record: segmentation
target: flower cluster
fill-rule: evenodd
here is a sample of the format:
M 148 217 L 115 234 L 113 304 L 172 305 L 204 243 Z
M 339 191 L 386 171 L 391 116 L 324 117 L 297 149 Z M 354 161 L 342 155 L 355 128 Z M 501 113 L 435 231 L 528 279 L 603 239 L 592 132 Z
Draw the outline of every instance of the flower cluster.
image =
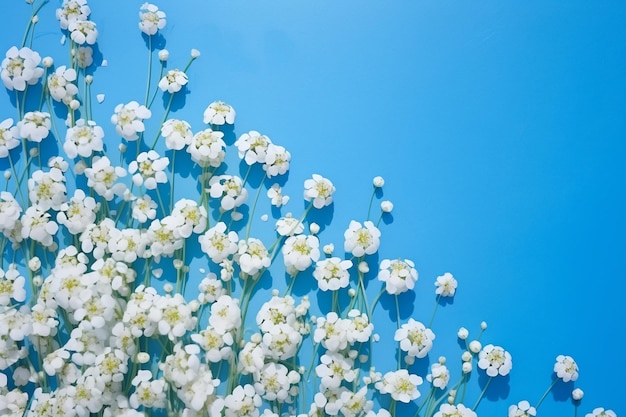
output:
M 305 208 L 298 217 L 284 208 L 291 200 L 285 178 L 291 166 L 291 152 L 256 130 L 247 130 L 230 143 L 226 136 L 235 130 L 236 111 L 218 99 L 194 116 L 203 123 L 171 117 L 173 100 L 194 80 L 186 70 L 201 54 L 193 48 L 186 66 L 169 68 L 170 52 L 153 48 L 166 26 L 166 13 L 155 4 L 145 3 L 139 9 L 137 41 L 148 43 L 148 74 L 145 97 L 129 97 L 107 109 L 106 123 L 100 123 L 92 105 L 91 87 L 97 77 L 94 60 L 100 33 L 87 0 L 63 0 L 54 13 L 67 51 L 57 64 L 52 57 L 43 57 L 34 49 L 36 22 L 48 1 L 35 0 L 23 43 L 9 47 L 0 66 L 0 78 L 13 98 L 18 117 L 0 116 L 0 161 L 6 168 L 6 185 L 0 196 L 0 415 L 141 416 L 153 415 L 209 416 L 305 416 L 384 417 L 403 415 L 472 417 L 491 380 L 509 375 L 513 364 L 510 352 L 492 343 L 482 346 L 481 335 L 471 340 L 465 328 L 457 333 L 465 347 L 457 373 L 444 356 L 429 363 L 439 341 L 431 327 L 438 304 L 457 293 L 458 282 L 450 272 L 435 278 L 434 309 L 430 322 L 400 316 L 400 305 L 417 284 L 418 272 L 414 261 L 398 257 L 377 261 L 382 239 L 381 222 L 394 208 L 392 201 L 381 201 L 377 220 L 369 217 L 373 200 L 386 181 L 374 177 L 368 217 L 346 224 L 342 242 L 328 242 L 322 226 L 312 220 L 326 215 L 337 191 L 331 180 L 315 172 L 300 185 Z M 393 364 L 380 373 L 375 355 L 390 315 L 395 323 L 386 347 L 393 346 Z M 571 356 L 559 355 L 553 369 L 556 383 L 572 383 L 578 379 L 578 366 Z M 475 366 L 488 378 L 473 408 L 466 407 L 465 396 Z M 509 407 L 509 417 L 534 416 L 545 396 L 535 404 L 523 400 Z M 270 240 L 254 227 L 255 212 L 263 207 L 272 215 Z M 597 407 L 587 417 L 616 416 L 612 411 Z M 234 173 L 225 162 L 231 154 L 240 170 Z M 158 79 L 152 79 L 153 62 L 161 67 Z M 583 394 L 578 387 L 571 395 L 578 404 Z M 156 95 L 163 97 L 163 107 L 154 104 Z M 381 308 L 389 309 L 378 322 Z M 344 253 L 335 254 L 335 243 Z

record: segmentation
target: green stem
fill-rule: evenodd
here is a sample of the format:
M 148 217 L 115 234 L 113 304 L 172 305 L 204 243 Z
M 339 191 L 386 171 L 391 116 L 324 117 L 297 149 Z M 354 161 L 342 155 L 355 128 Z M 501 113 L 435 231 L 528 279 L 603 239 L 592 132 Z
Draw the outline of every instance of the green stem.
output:
M 549 393 L 553 388 L 559 380 L 557 377 L 551 384 L 536 404 L 535 408 L 538 409 Z
M 438 308 L 441 297 L 441 295 L 440 293 L 437 297 L 434 309 L 430 319 L 429 323 L 427 327 L 430 328 L 431 328 L 433 322 Z
M 489 378 L 486 383 L 477 400 L 472 409 L 472 411 L 475 411 L 477 408 L 484 395 L 490 384 L 493 379 L 493 377 L 489 377 Z
M 152 48 L 152 35 L 148 35 L 148 48 L 149 54 L 148 67 L 147 78 L 146 91 L 145 100 L 144 102 L 146 107 L 148 106 L 149 94 L 151 82 L 152 66 L 153 55 Z

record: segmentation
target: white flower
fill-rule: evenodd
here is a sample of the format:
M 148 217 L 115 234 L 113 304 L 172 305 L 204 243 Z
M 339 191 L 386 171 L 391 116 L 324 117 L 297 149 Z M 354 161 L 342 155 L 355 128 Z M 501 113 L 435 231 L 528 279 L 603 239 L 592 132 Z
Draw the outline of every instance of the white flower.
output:
M 284 147 L 271 144 L 269 144 L 267 150 L 264 165 L 263 163 L 263 168 L 266 172 L 267 177 L 270 178 L 274 176 L 285 174 L 289 168 L 289 164 L 291 155 Z
M 360 257 L 366 255 L 371 255 L 377 252 L 380 242 L 380 232 L 371 221 L 365 221 L 363 225 L 353 220 L 350 223 L 349 227 L 344 234 L 344 250 L 351 253 L 356 257 Z
M 207 213 L 205 207 L 199 205 L 196 201 L 184 198 L 183 198 L 175 202 L 171 216 L 179 219 L 177 222 L 178 226 L 175 230 L 175 236 L 178 238 L 186 238 L 190 237 L 192 233 L 198 234 L 205 231 L 207 223 Z
M 435 363 L 431 365 L 431 373 L 427 375 L 426 379 L 431 382 L 433 386 L 443 390 L 445 389 L 450 379 L 450 373 L 448 369 L 444 364 L 440 363 Z
M 26 46 L 19 49 L 13 45 L 6 53 L 5 58 L 0 66 L 0 77 L 8 90 L 24 91 L 27 85 L 33 85 L 37 83 L 42 76 L 44 72 L 43 68 L 37 67 L 41 61 L 40 55 Z
M 300 234 L 304 231 L 304 225 L 299 220 L 292 217 L 289 213 L 287 216 L 279 219 L 276 223 L 276 229 L 277 233 L 281 236 L 288 236 Z
M 535 407 L 532 407 L 528 401 L 524 400 L 515 405 L 511 405 L 508 410 L 508 417 L 529 417 L 536 416 L 536 411 Z
M 108 201 L 111 201 L 115 195 L 120 196 L 125 192 L 127 188 L 125 184 L 116 182 L 120 178 L 126 176 L 126 170 L 121 167 L 113 167 L 108 157 L 104 156 L 102 157 L 94 158 L 92 167 L 85 169 L 84 173 L 88 180 L 87 185 L 93 189 L 96 193 L 104 198 Z
M 617 415 L 614 411 L 610 410 L 605 410 L 603 407 L 599 407 L 594 409 L 591 413 L 587 413 L 585 417 L 617 417 Z
M 68 29 L 70 33 L 70 37 L 76 44 L 81 45 L 87 44 L 92 45 L 96 43 L 98 35 L 98 32 L 96 28 L 96 24 L 94 22 L 86 20 L 74 20 L 68 24 Z
M 435 335 L 432 330 L 427 328 L 420 322 L 410 318 L 408 322 L 395 331 L 394 340 L 400 342 L 400 348 L 410 356 L 418 358 L 424 358 L 432 348 L 433 342 Z
M 86 68 L 93 64 L 93 48 L 88 46 L 81 46 L 76 49 L 72 49 L 72 53 L 76 60 L 78 67 L 82 68 Z M 104 100 L 104 94 L 98 94 L 97 98 L 100 103 Z
M 261 395 L 263 399 L 270 401 L 276 401 L 280 403 L 289 402 L 290 392 L 292 384 L 297 384 L 300 380 L 300 375 L 295 371 L 289 371 L 285 365 L 270 362 L 264 365 L 262 369 L 257 374 L 254 385 L 257 392 Z
M 403 260 L 399 259 L 393 260 L 386 259 L 381 262 L 378 277 L 379 280 L 385 283 L 387 292 L 392 295 L 402 293 L 413 289 L 418 278 L 418 274 L 413 262 L 407 259 Z
M 417 375 L 408 373 L 407 369 L 401 369 L 401 370 L 389 372 L 384 375 L 381 381 L 377 382 L 375 386 L 380 393 L 385 394 L 389 393 L 394 400 L 407 403 L 417 398 L 421 395 L 417 388 L 417 387 L 423 383 L 423 379 Z
M 211 306 L 211 314 L 209 318 L 209 324 L 220 334 L 224 334 L 238 328 L 241 324 L 241 311 L 238 302 L 238 300 L 234 299 L 228 295 L 221 295 Z
M 173 69 L 168 71 L 164 77 L 159 81 L 158 86 L 162 91 L 166 91 L 172 94 L 181 90 L 188 82 L 188 78 L 186 74 L 182 71 L 177 69 Z
M 564 355 L 558 355 L 554 367 L 554 372 L 558 375 L 556 376 L 564 381 L 562 382 L 576 381 L 578 378 L 578 367 L 576 363 L 572 357 Z
M 434 417 L 477 417 L 477 414 L 469 408 L 462 404 L 455 404 L 457 405 L 443 403 L 440 407 L 438 412 L 434 414 Z
M 11 302 L 11 298 L 17 302 L 23 302 L 27 296 L 24 288 L 25 278 L 21 276 L 17 268 L 17 264 L 12 263 L 6 271 L 0 268 L 0 306 L 8 306 Z
M 304 271 L 311 265 L 313 261 L 317 261 L 320 255 L 319 246 L 319 239 L 315 236 L 298 235 L 287 238 L 282 248 L 285 266 L 288 273 L 293 275 L 299 271 Z
M 354 369 L 354 361 L 348 357 L 344 357 L 341 353 L 331 351 L 321 356 L 319 365 L 315 369 L 316 375 L 320 378 L 321 386 L 329 388 L 338 388 L 344 381 L 348 382 L 352 382 L 356 376 L 356 373 Z
M 316 328 L 313 335 L 313 338 L 316 343 L 321 343 L 323 347 L 330 351 L 338 351 L 346 349 L 348 342 L 348 332 L 350 328 L 349 320 L 340 319 L 336 312 L 330 312 L 324 317 L 318 317 L 316 323 Z
M 5 158 L 9 155 L 9 151 L 15 148 L 20 145 L 20 141 L 18 139 L 19 132 L 17 127 L 13 126 L 13 119 L 9 118 L 4 120 L 0 123 L 0 158 Z
M 450 297 L 454 296 L 457 286 L 457 281 L 450 272 L 446 272 L 443 276 L 438 276 L 435 283 L 436 288 L 436 294 L 440 295 L 443 297 Z
M 317 174 L 313 174 L 311 179 L 305 180 L 304 185 L 305 190 L 304 193 L 304 199 L 307 201 L 312 201 L 314 208 L 320 209 L 325 206 L 329 206 L 333 200 L 332 194 L 335 192 L 335 188 L 331 181 Z
M 150 242 L 150 246 L 151 254 L 156 257 L 162 256 L 173 256 L 175 251 L 183 247 L 184 240 L 176 237 L 174 230 L 176 223 L 171 221 L 172 217 L 168 216 L 161 220 L 157 219 L 152 221 L 147 232 L 148 241 Z
M 131 382 L 135 389 L 129 400 L 131 407 L 136 408 L 143 406 L 149 408 L 164 408 L 166 403 L 166 390 L 165 381 L 162 379 L 153 379 L 152 374 L 149 370 L 139 370 Z
M 290 197 L 282 194 L 282 189 L 279 184 L 275 183 L 268 189 L 267 193 L 267 197 L 271 199 L 271 204 L 276 207 L 280 207 L 284 205 L 289 201 Z
M 133 174 L 132 179 L 135 185 L 139 186 L 144 185 L 146 189 L 151 190 L 156 189 L 158 183 L 167 183 L 167 177 L 165 169 L 169 164 L 169 157 L 162 157 L 154 150 L 149 151 L 140 153 L 135 161 L 132 161 L 129 165 L 129 173 Z
M 16 125 L 19 130 L 19 136 L 29 141 L 38 143 L 48 136 L 51 126 L 50 113 L 35 111 L 26 113 L 21 121 Z
M 40 170 L 35 171 L 28 180 L 29 200 L 34 204 L 38 205 L 40 209 L 47 210 L 51 208 L 58 211 L 66 201 L 66 194 L 65 177 L 61 171 L 57 168 L 53 168 L 48 172 L 44 172 Z
M 204 124 L 220 125 L 229 124 L 234 124 L 235 116 L 236 114 L 234 109 L 229 105 L 221 101 L 217 101 L 210 104 L 204 112 L 203 119 Z
M 86 196 L 83 190 L 76 189 L 73 196 L 68 202 L 61 205 L 59 213 L 57 215 L 57 222 L 67 227 L 68 231 L 73 235 L 81 234 L 86 229 L 87 225 L 94 223 L 96 219 L 96 213 L 99 207 L 94 198 Z
M 0 191 L 0 231 L 4 233 L 12 230 L 15 228 L 22 210 L 18 202 L 16 201 L 11 193 L 7 191 Z
M 48 76 L 47 85 L 51 96 L 54 100 L 68 104 L 78 92 L 78 88 L 74 83 L 78 77 L 75 69 L 71 68 L 66 68 L 66 66 L 60 66 L 53 73 Z
M 265 268 L 270 267 L 270 259 L 266 248 L 261 240 L 254 238 L 249 238 L 246 240 L 240 240 L 238 244 L 238 251 L 235 256 L 235 260 L 239 265 L 243 273 L 250 275 L 254 275 Z
M 138 133 L 144 132 L 145 128 L 143 120 L 151 118 L 151 112 L 149 109 L 135 101 L 132 101 L 126 104 L 119 104 L 114 108 L 115 113 L 111 116 L 111 121 L 115 126 L 117 134 L 129 141 L 137 140 L 139 136 Z
M 384 200 L 386 201 L 382 201 L 380 205 L 382 212 L 387 213 L 391 213 L 393 209 L 394 206 L 392 202 L 388 200 Z
M 87 20 L 91 12 L 86 0 L 64 0 L 61 7 L 56 10 L 56 16 L 59 21 L 61 29 L 67 30 L 70 22 L 78 20 Z
M 332 257 L 321 261 L 317 261 L 315 269 L 313 273 L 314 278 L 318 281 L 318 286 L 321 291 L 335 291 L 341 288 L 346 288 L 349 284 L 350 275 L 348 270 L 354 265 L 351 260 L 343 260 L 337 257 Z
M 237 233 L 233 231 L 226 232 L 226 224 L 223 222 L 219 222 L 208 230 L 202 235 L 198 239 L 201 246 L 201 250 L 209 256 L 214 263 L 218 264 L 231 255 L 235 254 L 238 250 L 238 241 L 239 239 Z
M 170 119 L 163 123 L 161 130 L 161 134 L 165 139 L 165 144 L 168 149 L 181 150 L 185 145 L 189 145 L 191 143 L 193 136 L 190 125 L 186 120 Z
M 219 167 L 225 158 L 225 153 L 224 149 L 226 145 L 223 139 L 225 133 L 217 131 L 214 131 L 210 129 L 205 129 L 192 137 L 188 143 L 187 151 L 190 155 L 192 160 L 202 167 Z
M 218 363 L 223 360 L 227 360 L 231 356 L 233 340 L 232 334 L 228 332 L 227 333 L 219 332 L 210 325 L 206 329 L 191 335 L 191 339 L 199 345 L 205 352 L 205 357 L 208 362 Z
M 374 187 L 379 188 L 383 187 L 383 186 L 385 182 L 382 176 L 377 176 L 373 178 L 373 185 Z
M 58 230 L 58 224 L 50 219 L 51 215 L 36 205 L 28 207 L 21 220 L 22 224 L 21 235 L 23 239 L 31 238 L 46 247 L 51 247 L 53 243 L 53 238 Z
M 103 142 L 104 132 L 102 128 L 92 121 L 86 121 L 83 119 L 79 119 L 74 127 L 68 129 L 67 131 L 63 148 L 68 157 L 73 159 L 78 156 L 85 157 L 90 157 L 95 152 L 103 151 Z
M 251 131 L 243 134 L 235 141 L 235 145 L 238 149 L 239 158 L 244 159 L 247 165 L 252 165 L 256 163 L 264 164 L 268 147 L 272 143 L 269 137 L 262 135 L 257 131 Z
M 508 375 L 512 367 L 512 362 L 510 353 L 506 351 L 501 347 L 488 344 L 479 352 L 479 356 L 478 367 L 486 371 L 487 375 L 490 377 L 494 377 L 499 375 L 504 376 Z
M 225 417 L 259 417 L 259 409 L 262 404 L 262 399 L 256 392 L 253 386 L 249 384 L 243 386 L 237 385 L 231 394 L 226 396 L 224 400 L 224 409 Z
M 243 180 L 237 176 L 227 175 L 213 176 L 209 181 L 209 193 L 212 198 L 221 198 L 221 208 L 225 211 L 231 210 L 242 205 L 247 200 L 248 194 L 247 190 L 243 186 Z
M 166 15 L 163 11 L 159 10 L 157 6 L 153 4 L 148 3 L 144 3 L 140 9 L 139 16 L 140 20 L 139 25 L 140 30 L 148 36 L 155 35 L 157 31 L 163 29 L 166 25 Z
M 158 207 L 157 203 L 148 195 L 146 194 L 133 201 L 132 212 L 132 217 L 140 223 L 145 223 L 148 219 L 153 220 L 156 216 L 156 208 Z

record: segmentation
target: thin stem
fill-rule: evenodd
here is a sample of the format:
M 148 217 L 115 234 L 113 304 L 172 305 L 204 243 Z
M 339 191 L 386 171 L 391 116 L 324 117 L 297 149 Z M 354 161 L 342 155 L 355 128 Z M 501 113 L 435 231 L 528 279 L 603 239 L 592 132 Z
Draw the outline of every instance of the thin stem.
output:
M 254 217 L 255 210 L 261 193 L 261 189 L 263 188 L 263 183 L 267 177 L 267 172 L 265 172 L 265 174 L 258 188 L 249 216 L 249 218 L 246 230 L 246 241 L 249 237 L 252 224 L 252 220 Z
M 484 395 L 490 384 L 493 379 L 493 377 L 489 377 L 489 378 L 483 389 L 480 394 L 475 404 L 472 409 L 472 411 L 475 411 L 477 408 Z
M 549 393 L 560 379 L 556 378 L 544 393 L 537 403 L 536 404 L 535 408 L 538 409 Z
M 441 294 L 440 293 L 437 297 L 434 309 L 430 319 L 429 323 L 427 327 L 430 328 L 431 328 L 433 322 L 440 302 L 441 296 Z
M 170 111 L 174 96 L 174 93 L 170 93 L 170 95 L 163 118 L 158 128 L 157 133 L 150 148 L 152 150 L 154 149 L 157 143 L 159 138 L 161 135 L 161 127 L 167 119 L 168 116 Z
M 147 78 L 146 91 L 145 100 L 144 102 L 146 107 L 148 107 L 149 94 L 151 82 L 152 64 L 153 57 L 152 46 L 152 35 L 148 35 L 148 48 L 149 54 L 148 67 Z
M 398 330 L 400 327 L 400 314 L 399 303 L 397 293 L 395 296 L 394 294 L 395 301 L 396 313 L 396 317 L 397 321 L 396 322 Z M 402 349 L 400 348 L 400 344 L 398 344 L 398 369 L 401 369 L 401 359 Z

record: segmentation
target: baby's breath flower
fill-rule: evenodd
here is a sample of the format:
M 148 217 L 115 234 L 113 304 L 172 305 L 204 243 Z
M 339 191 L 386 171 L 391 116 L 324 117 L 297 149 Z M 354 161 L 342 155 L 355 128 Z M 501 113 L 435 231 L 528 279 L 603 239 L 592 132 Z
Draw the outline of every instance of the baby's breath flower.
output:
M 365 221 L 363 225 L 360 223 L 352 220 L 348 228 L 344 234 L 344 250 L 351 253 L 356 257 L 360 257 L 366 255 L 371 255 L 377 252 L 380 242 L 380 230 L 370 221 Z
M 168 71 L 164 77 L 159 81 L 158 86 L 162 91 L 167 92 L 171 94 L 175 93 L 181 90 L 188 82 L 188 78 L 186 74 L 182 71 L 178 69 L 174 69 Z
M 140 20 L 139 25 L 140 30 L 148 36 L 155 35 L 157 31 L 163 29 L 166 25 L 166 15 L 163 11 L 159 10 L 157 6 L 153 4 L 148 3 L 144 3 L 140 9 L 139 16 Z
M 335 191 L 335 188 L 331 181 L 317 174 L 313 174 L 312 178 L 305 181 L 304 186 L 305 189 L 304 194 L 304 199 L 307 201 L 312 201 L 314 208 L 320 209 L 325 206 L 329 206 L 333 200 L 332 196 Z
M 374 187 L 379 188 L 383 187 L 383 186 L 385 182 L 382 176 L 376 176 L 375 178 L 374 176 L 373 183 Z
M 221 101 L 217 101 L 211 103 L 204 112 L 203 117 L 204 124 L 218 125 L 233 124 L 235 119 L 236 114 L 234 109 L 229 105 Z
M 487 375 L 490 377 L 494 377 L 498 375 L 505 376 L 510 372 L 512 365 L 511 355 L 501 347 L 490 344 L 487 345 L 480 351 L 479 356 L 478 367 L 486 371 Z
M 386 290 L 390 295 L 399 294 L 413 289 L 418 278 L 418 274 L 413 262 L 407 259 L 403 261 L 402 259 L 392 260 L 386 259 L 381 262 L 378 277 L 379 280 L 385 283 Z
M 24 91 L 27 85 L 32 85 L 37 84 L 44 72 L 43 68 L 37 67 L 41 61 L 40 55 L 36 52 L 27 47 L 23 47 L 19 50 L 15 45 L 6 52 L 5 58 L 0 65 L 0 77 L 8 90 Z
M 572 392 L 572 399 L 575 401 L 579 401 L 583 398 L 584 394 L 584 392 L 583 390 L 579 388 L 575 388 Z
M 511 405 L 508 410 L 508 417 L 531 417 L 536 416 L 537 413 L 535 407 L 532 407 L 528 401 L 524 400 L 515 405 Z
M 132 101 L 126 104 L 118 104 L 115 108 L 115 112 L 111 117 L 111 121 L 115 126 L 117 134 L 119 135 L 128 141 L 133 141 L 138 139 L 138 134 L 143 132 L 145 128 L 143 120 L 151 118 L 151 111 L 144 106 L 135 101 Z
M 447 272 L 444 275 L 438 276 L 435 283 L 436 289 L 435 293 L 444 297 L 450 297 L 454 296 L 457 286 L 457 282 L 451 273 Z
M 381 202 L 381 208 L 382 212 L 387 213 L 391 213 L 394 207 L 392 202 L 387 200 Z
M 558 375 L 556 376 L 564 381 L 562 382 L 576 381 L 578 378 L 578 367 L 576 363 L 572 357 L 564 355 L 558 355 L 554 367 L 554 372 Z

